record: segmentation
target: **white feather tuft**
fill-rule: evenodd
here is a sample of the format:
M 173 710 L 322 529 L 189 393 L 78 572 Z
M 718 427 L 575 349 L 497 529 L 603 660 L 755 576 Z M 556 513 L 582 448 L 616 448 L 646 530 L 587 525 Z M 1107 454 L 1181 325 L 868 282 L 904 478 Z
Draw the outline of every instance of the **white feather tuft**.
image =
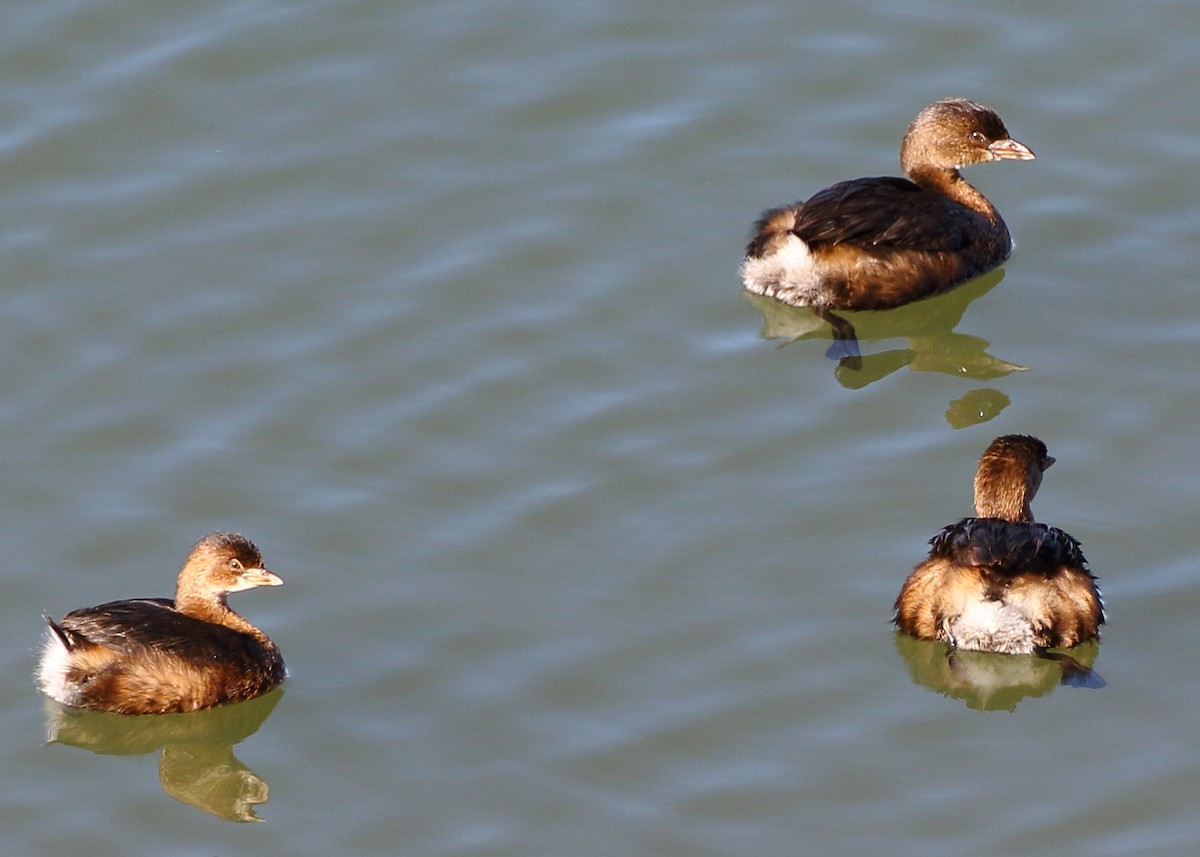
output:
M 67 680 L 71 665 L 70 654 L 60 638 L 52 631 L 48 631 L 42 650 L 37 672 L 37 680 L 42 691 L 51 698 L 65 705 L 74 705 L 75 691 Z

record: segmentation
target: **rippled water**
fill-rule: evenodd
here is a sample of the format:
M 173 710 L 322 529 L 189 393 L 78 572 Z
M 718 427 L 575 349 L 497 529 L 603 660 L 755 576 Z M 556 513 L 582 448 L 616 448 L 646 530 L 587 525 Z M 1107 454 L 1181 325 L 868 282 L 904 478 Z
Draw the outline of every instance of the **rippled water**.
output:
M 1195 25 L 1193 4 L 873 3 L 684 4 L 131 2 L 51 0 L 8 10 L 1 33 L 0 446 L 4 463 L 0 826 L 12 854 L 1047 854 L 1193 854 L 1198 836 L 1193 648 L 1196 355 Z M 1038 161 L 981 167 L 969 176 L 1003 211 L 1018 245 L 1004 272 L 928 304 L 856 319 L 866 359 L 857 373 L 825 357 L 828 339 L 805 314 L 746 300 L 735 279 L 743 240 L 758 211 L 851 176 L 895 172 L 898 139 L 917 108 L 952 93 L 994 105 Z M 1110 621 L 1095 661 L 1104 689 L 1062 688 L 1039 661 L 969 657 L 950 672 L 941 650 L 894 637 L 887 622 L 894 593 L 937 529 L 967 512 L 976 457 L 993 435 L 1035 432 L 1059 459 L 1036 502 L 1038 516 L 1079 537 L 1105 589 Z M 256 540 L 287 585 L 234 598 L 281 645 L 292 675 L 283 692 L 248 708 L 140 725 L 45 705 L 31 682 L 41 614 L 126 596 L 167 594 L 189 544 L 214 528 L 239 528 Z

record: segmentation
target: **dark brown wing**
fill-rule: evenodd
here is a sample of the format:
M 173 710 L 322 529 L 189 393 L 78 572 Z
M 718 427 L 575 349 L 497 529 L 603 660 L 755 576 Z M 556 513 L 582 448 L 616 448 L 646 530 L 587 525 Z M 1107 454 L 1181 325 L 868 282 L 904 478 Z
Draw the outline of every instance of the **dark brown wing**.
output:
M 939 252 L 959 251 L 971 242 L 971 235 L 979 232 L 978 215 L 940 193 L 924 190 L 909 180 L 895 177 L 867 177 L 841 182 L 819 192 L 796 208 L 796 221 L 791 231 L 810 246 L 843 243 L 867 248 L 901 246 L 906 249 Z
M 1086 560 L 1078 542 L 1062 530 L 1039 523 L 1017 522 L 991 518 L 966 518 L 947 527 L 931 540 L 930 557 L 944 557 L 958 564 L 984 569 L 1001 574 L 1014 574 L 1029 572 L 1052 574 L 1061 566 L 1070 566 L 1088 572 Z
M 254 638 L 217 624 L 194 618 L 176 611 L 170 599 L 147 599 L 117 601 L 74 611 L 52 626 L 70 649 L 89 644 L 102 646 L 132 657 L 147 651 L 169 652 L 187 660 L 210 662 L 239 662 L 243 659 L 260 660 L 265 648 Z

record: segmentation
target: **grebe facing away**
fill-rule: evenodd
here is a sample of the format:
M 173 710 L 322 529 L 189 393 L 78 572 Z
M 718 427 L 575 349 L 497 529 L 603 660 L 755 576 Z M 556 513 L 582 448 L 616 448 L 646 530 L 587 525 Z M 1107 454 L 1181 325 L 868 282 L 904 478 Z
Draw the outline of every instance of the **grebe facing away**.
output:
M 931 554 L 908 577 L 895 604 L 894 622 L 900 630 L 922 639 L 940 640 L 963 649 L 1011 653 L 1030 653 L 1053 648 L 1070 648 L 1097 637 L 1104 618 L 1101 596 L 1077 541 L 1061 530 L 1034 522 L 1030 506 L 1047 468 L 1054 463 L 1042 441 L 1030 436 L 1010 435 L 995 439 L 981 457 L 974 485 L 976 514 L 949 526 L 931 540 Z
M 228 607 L 227 594 L 255 587 L 282 585 L 281 578 L 264 568 L 259 549 L 242 535 L 217 532 L 202 538 L 193 548 L 179 574 L 175 599 L 149 598 L 116 601 L 70 612 L 58 623 L 46 618 L 50 630 L 37 668 L 39 685 L 48 696 L 65 705 L 126 714 L 154 714 L 186 712 L 257 697 L 283 682 L 286 668 L 278 648 L 264 633 Z
M 838 183 L 817 193 L 807 201 L 768 210 L 756 224 L 740 272 L 746 290 L 793 305 L 833 309 L 879 309 L 893 307 L 944 292 L 1000 265 L 1011 254 L 1012 242 L 1003 218 L 986 198 L 959 175 L 960 167 L 1002 159 L 1032 160 L 1035 156 L 1026 146 L 1012 139 L 997 113 L 965 98 L 939 100 L 923 109 L 910 124 L 901 146 L 900 163 L 908 179 L 889 177 L 861 178 Z

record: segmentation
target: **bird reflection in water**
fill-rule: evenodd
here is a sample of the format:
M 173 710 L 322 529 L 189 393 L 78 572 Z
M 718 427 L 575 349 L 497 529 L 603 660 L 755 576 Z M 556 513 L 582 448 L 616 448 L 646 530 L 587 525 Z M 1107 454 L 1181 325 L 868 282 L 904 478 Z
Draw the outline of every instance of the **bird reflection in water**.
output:
M 835 378 L 846 389 L 861 389 L 903 368 L 921 372 L 935 372 L 984 382 L 1028 368 L 990 355 L 988 340 L 954 331 L 969 304 L 995 287 L 1003 277 L 1003 270 L 996 270 L 948 293 L 894 309 L 857 312 L 823 310 L 789 306 L 768 298 L 745 295 L 763 317 L 761 336 L 768 340 L 782 340 L 782 345 L 808 339 L 833 339 L 826 353 L 836 363 Z M 1008 396 L 997 390 L 985 387 L 974 389 L 949 404 L 945 419 L 955 429 L 990 421 L 1009 404 Z M 863 354 L 863 343 L 902 338 L 905 346 Z
M 159 774 L 161 787 L 170 797 L 224 820 L 238 822 L 261 822 L 254 808 L 268 800 L 269 785 L 234 756 L 233 747 L 257 731 L 285 692 L 282 687 L 249 701 L 191 713 L 145 716 L 131 716 L 66 707 L 49 699 L 45 702 L 47 742 L 72 746 L 105 755 L 144 755 L 161 748 Z
M 1045 696 L 1061 685 L 1089 688 L 1102 688 L 1106 682 L 1091 669 L 1099 650 L 1098 641 L 1093 640 L 1066 651 L 1055 650 L 1027 655 L 1004 654 L 956 649 L 940 641 L 917 639 L 901 632 L 895 632 L 895 645 L 906 662 L 913 682 L 950 698 L 962 700 L 971 709 L 1013 711 L 1024 698 Z

